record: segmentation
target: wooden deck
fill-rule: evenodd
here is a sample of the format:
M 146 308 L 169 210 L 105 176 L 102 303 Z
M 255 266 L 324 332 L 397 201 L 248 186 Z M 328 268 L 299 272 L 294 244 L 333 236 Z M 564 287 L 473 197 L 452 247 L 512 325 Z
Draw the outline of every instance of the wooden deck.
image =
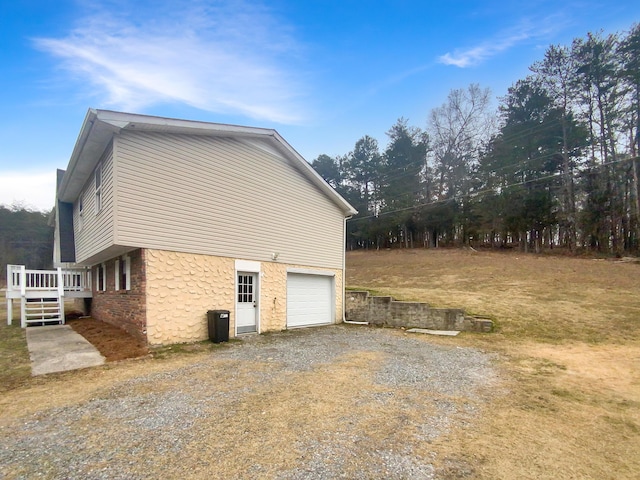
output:
M 28 270 L 24 265 L 7 265 L 7 286 L 5 294 L 7 301 L 7 324 L 12 324 L 13 300 L 20 299 L 21 325 L 24 328 L 30 325 L 40 325 L 57 323 L 64 324 L 64 298 L 92 298 L 91 273 L 87 269 Z

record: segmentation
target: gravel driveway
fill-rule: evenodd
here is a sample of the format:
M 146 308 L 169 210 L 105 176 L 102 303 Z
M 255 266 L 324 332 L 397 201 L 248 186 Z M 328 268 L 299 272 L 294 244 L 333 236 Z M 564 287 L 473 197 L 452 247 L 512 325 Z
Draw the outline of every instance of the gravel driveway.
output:
M 149 478 L 257 478 L 302 479 L 357 478 L 424 479 L 438 478 L 430 445 L 455 425 L 465 429 L 482 410 L 497 379 L 492 356 L 474 349 L 438 345 L 423 337 L 409 335 L 393 330 L 340 325 L 249 337 L 209 353 L 193 356 L 193 362 L 174 365 L 168 360 L 165 368 L 122 380 L 117 378 L 92 393 L 88 399 L 16 418 L 3 418 L 0 428 L 0 478 L 138 479 Z M 124 372 L 139 361 L 101 368 Z M 59 388 L 65 389 L 68 377 L 61 377 Z M 144 360 L 156 364 L 165 360 Z

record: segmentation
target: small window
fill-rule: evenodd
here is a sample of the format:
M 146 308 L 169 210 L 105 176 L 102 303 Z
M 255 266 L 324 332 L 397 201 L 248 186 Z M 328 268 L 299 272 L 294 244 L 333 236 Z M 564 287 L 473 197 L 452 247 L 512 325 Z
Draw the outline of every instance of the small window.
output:
M 78 209 L 78 226 L 79 230 L 82 230 L 83 226 L 84 218 L 84 211 L 83 200 L 82 195 L 79 200 Z
M 95 171 L 95 208 L 96 214 L 100 212 L 102 207 L 102 165 L 98 164 Z
M 100 291 L 105 291 L 106 289 L 106 265 L 103 263 L 96 268 L 96 282 L 97 290 Z
M 248 303 L 253 302 L 253 275 L 238 275 L 238 303 Z

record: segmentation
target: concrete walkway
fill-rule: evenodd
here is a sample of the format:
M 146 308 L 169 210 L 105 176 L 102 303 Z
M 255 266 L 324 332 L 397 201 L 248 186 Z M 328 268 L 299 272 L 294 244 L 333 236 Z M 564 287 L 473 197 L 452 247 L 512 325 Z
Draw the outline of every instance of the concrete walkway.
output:
M 55 325 L 53 326 L 32 327 L 26 328 L 26 337 L 32 365 L 32 376 L 77 369 L 105 364 L 105 359 L 93 345 L 67 325 Z

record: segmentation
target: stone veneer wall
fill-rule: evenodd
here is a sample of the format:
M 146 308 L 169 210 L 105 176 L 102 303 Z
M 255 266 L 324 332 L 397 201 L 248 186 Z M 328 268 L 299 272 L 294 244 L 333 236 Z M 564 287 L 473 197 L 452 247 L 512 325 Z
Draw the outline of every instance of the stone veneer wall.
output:
M 115 290 L 115 258 L 105 262 L 106 270 L 106 291 L 97 291 L 96 273 L 97 267 L 92 268 L 93 297 L 91 301 L 91 316 L 96 319 L 120 327 L 143 342 L 147 343 L 146 318 L 146 306 L 145 293 L 146 289 L 145 260 L 145 250 L 138 249 L 129 253 L 130 261 L 130 290 Z
M 229 258 L 156 250 L 146 250 L 147 292 L 147 335 L 149 344 L 156 345 L 195 341 L 206 339 L 208 335 L 206 314 L 208 310 L 224 309 L 233 312 L 234 293 L 235 285 L 234 260 Z M 234 331 L 234 316 L 230 314 L 230 337 Z
M 346 293 L 346 318 L 350 321 L 361 321 L 380 326 L 417 328 L 437 330 L 491 332 L 493 328 L 493 323 L 490 319 L 467 316 L 462 309 L 431 308 L 428 304 L 419 302 L 407 302 L 397 301 L 388 296 L 370 296 L 368 291 L 351 291 Z
M 221 309 L 230 311 L 230 338 L 235 334 L 235 259 L 221 257 L 156 250 L 146 250 L 146 289 L 147 336 L 149 344 L 156 345 L 197 341 L 208 338 L 207 320 L 206 311 Z M 262 262 L 259 280 L 260 297 L 258 303 L 260 310 L 260 332 L 284 330 L 286 326 L 286 286 L 287 268 L 305 268 L 304 266 L 283 264 L 275 262 Z M 336 302 L 336 322 L 342 321 L 342 271 L 327 270 L 335 274 Z
M 313 268 L 296 265 L 290 265 L 273 262 L 265 262 L 261 264 L 262 271 L 260 281 L 260 310 L 261 332 L 272 331 L 277 331 L 286 329 L 286 302 L 287 280 L 287 268 L 294 268 L 307 269 L 315 271 L 326 271 L 334 274 L 334 284 L 335 290 L 334 294 L 335 302 L 335 323 L 342 323 L 343 293 L 343 288 L 342 271 L 340 270 Z

